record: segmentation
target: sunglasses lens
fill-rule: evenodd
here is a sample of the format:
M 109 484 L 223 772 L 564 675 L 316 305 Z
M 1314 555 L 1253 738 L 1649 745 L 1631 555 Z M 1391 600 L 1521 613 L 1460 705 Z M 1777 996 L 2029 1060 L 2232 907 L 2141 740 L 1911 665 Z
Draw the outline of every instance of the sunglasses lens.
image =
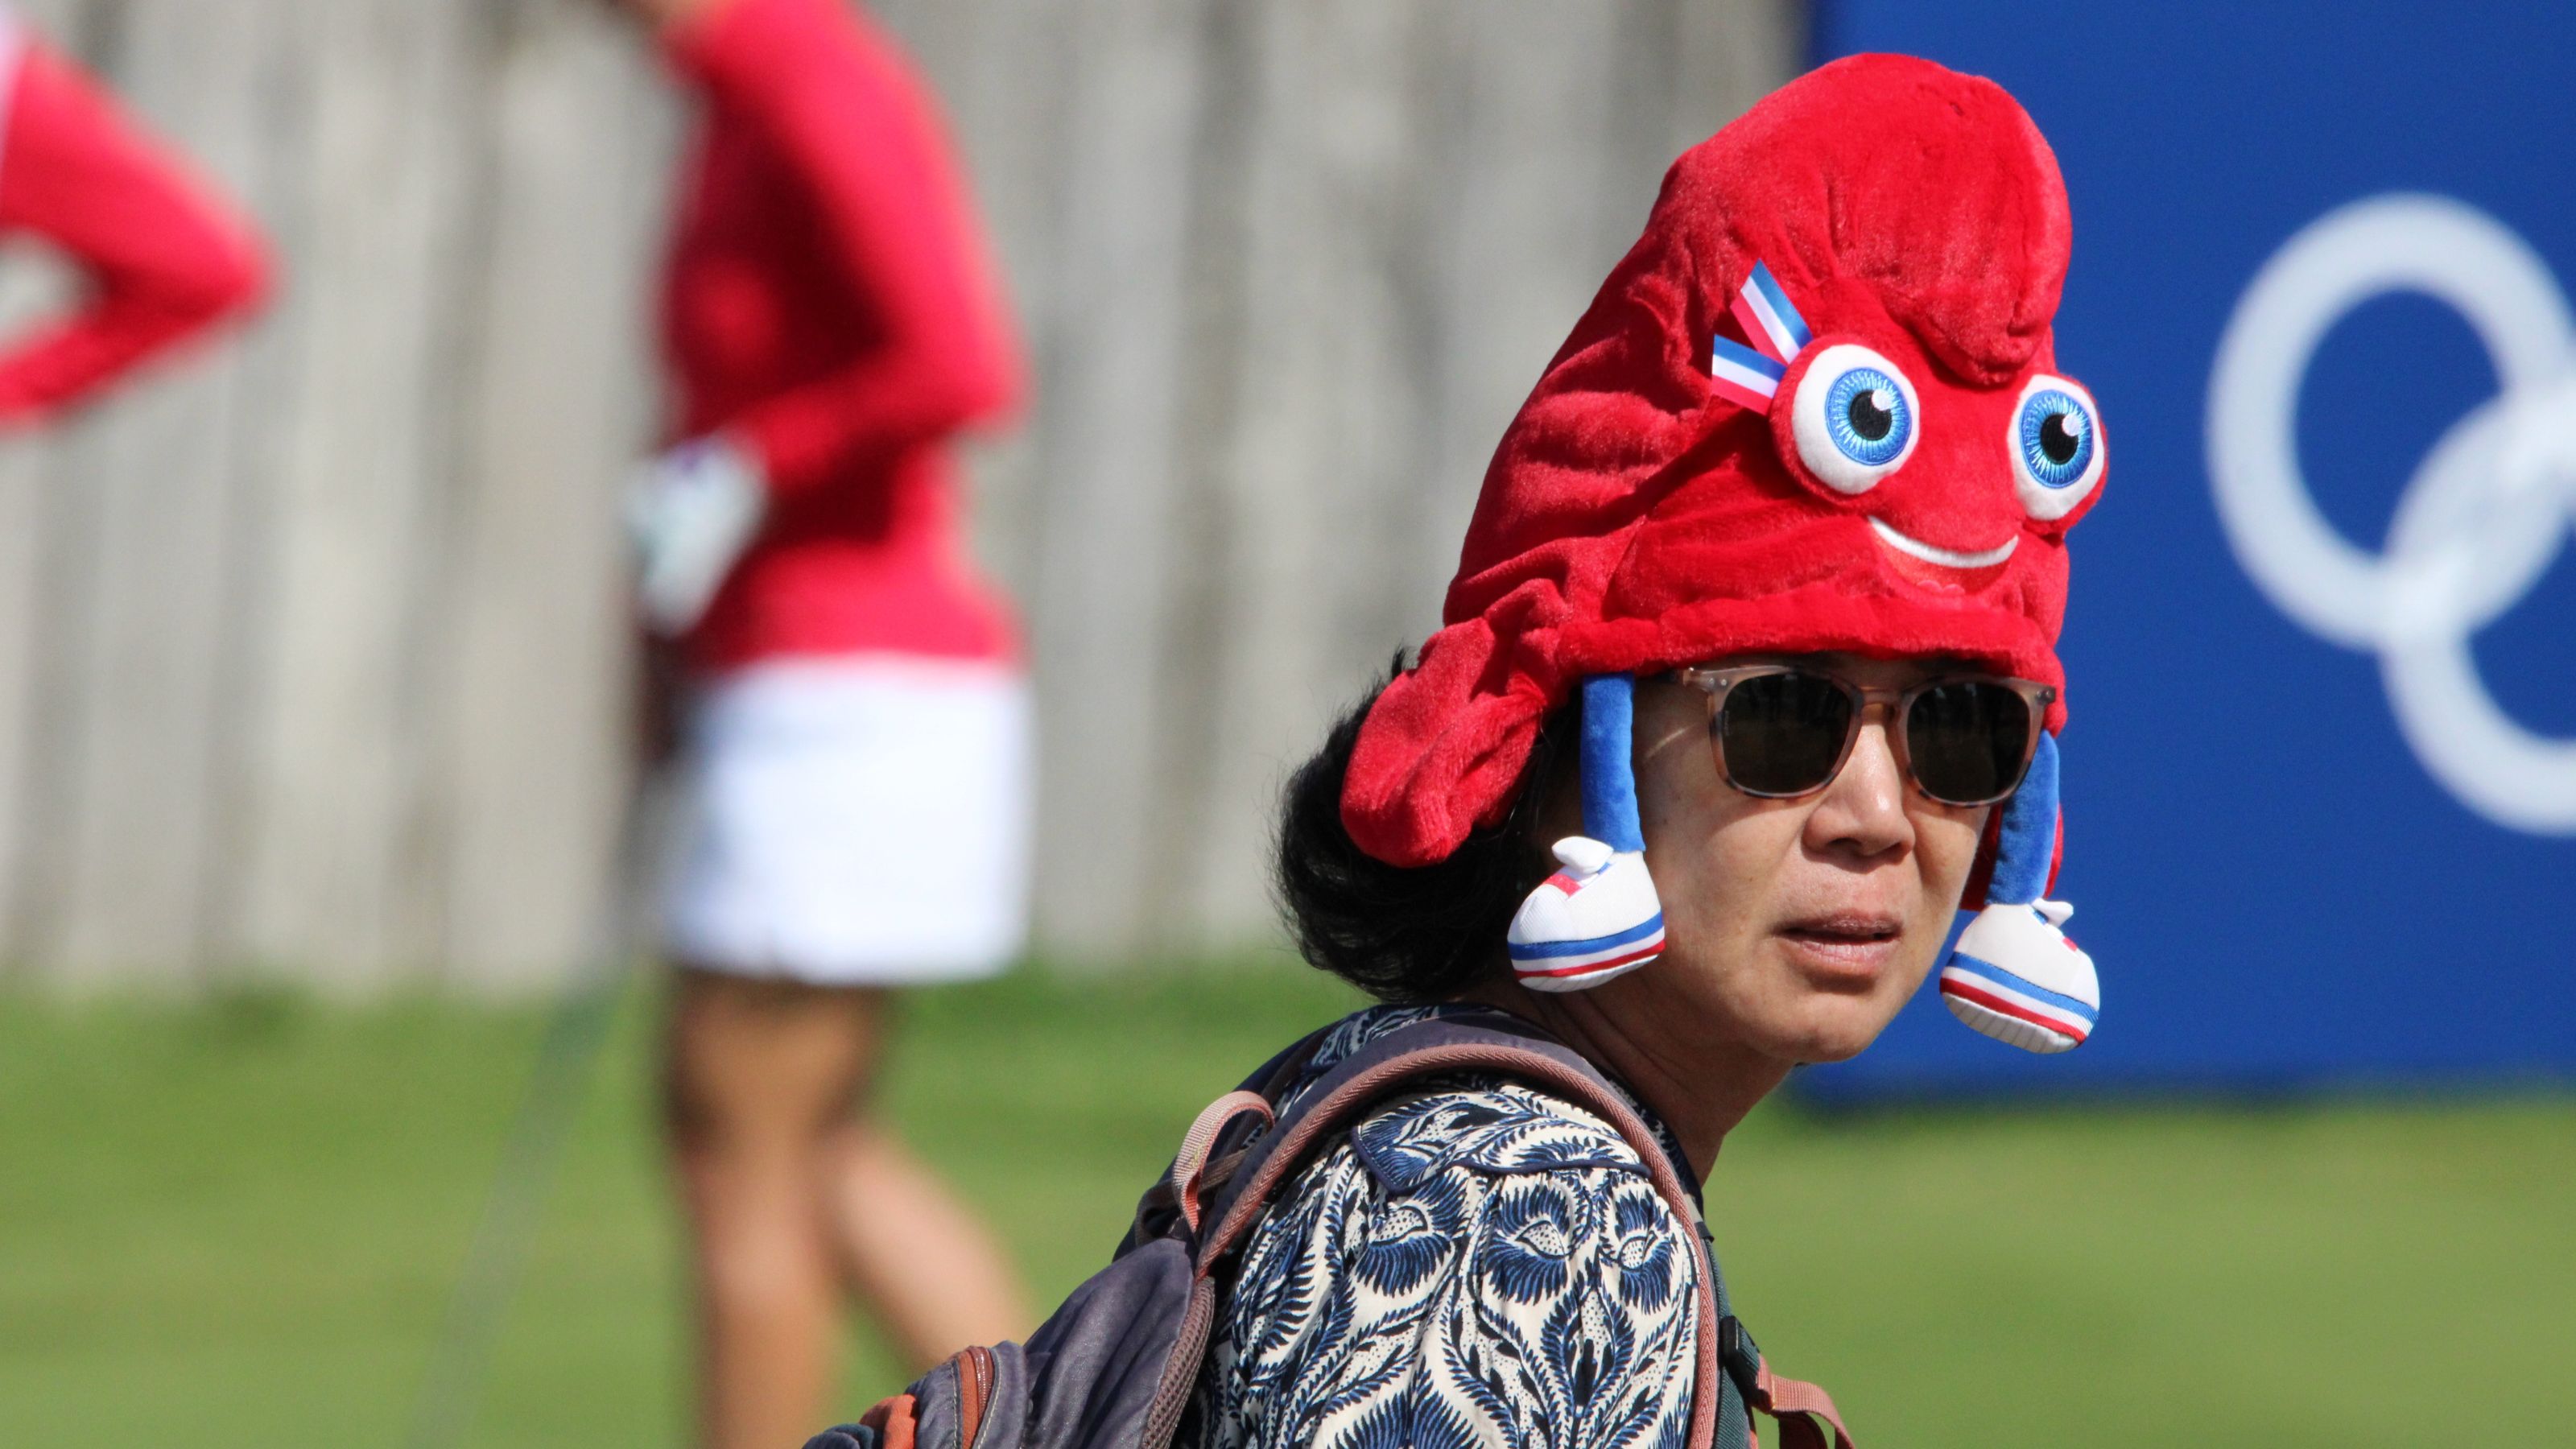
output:
M 1791 796 L 1814 790 L 1829 782 L 1844 751 L 1853 716 L 1852 700 L 1840 687 L 1822 676 L 1792 672 L 1757 676 L 1740 681 L 1727 691 L 1716 728 L 1727 774 L 1737 788 L 1758 795 Z
M 1915 780 L 1927 796 L 1954 805 L 1986 804 L 2001 799 L 2017 787 L 2027 763 L 2026 751 L 2031 741 L 2030 705 L 2019 692 L 1989 681 L 1963 681 L 1936 686 L 1917 697 L 1906 720 L 1906 743 Z

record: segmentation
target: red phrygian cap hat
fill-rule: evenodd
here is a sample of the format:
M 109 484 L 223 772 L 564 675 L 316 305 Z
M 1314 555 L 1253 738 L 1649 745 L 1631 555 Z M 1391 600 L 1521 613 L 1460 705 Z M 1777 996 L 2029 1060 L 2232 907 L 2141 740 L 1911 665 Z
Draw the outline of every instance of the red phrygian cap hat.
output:
M 1782 88 L 1671 166 L 1642 236 L 1610 276 L 1504 435 L 1485 480 L 1437 632 L 1368 713 L 1347 774 L 1342 818 L 1362 850 L 1398 866 L 1433 863 L 1505 812 L 1542 718 L 1590 675 L 1649 672 L 1747 652 L 1845 651 L 1876 657 L 1952 656 L 2063 688 L 2056 648 L 2068 583 L 2064 534 L 2098 496 L 2104 452 L 2089 395 L 2055 373 L 2051 328 L 2071 245 L 2068 206 L 2053 154 L 2023 109 L 1998 85 L 1917 59 L 1872 54 L 1833 62 Z

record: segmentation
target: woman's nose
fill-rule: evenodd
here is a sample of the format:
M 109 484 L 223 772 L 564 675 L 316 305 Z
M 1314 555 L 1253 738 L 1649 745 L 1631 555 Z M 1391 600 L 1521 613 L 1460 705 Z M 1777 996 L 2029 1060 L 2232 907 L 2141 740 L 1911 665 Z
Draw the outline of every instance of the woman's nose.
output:
M 1889 735 L 1889 709 L 1873 703 L 1843 767 L 1807 820 L 1808 847 L 1872 857 L 1912 844 L 1912 824 L 1905 808 L 1905 784 Z

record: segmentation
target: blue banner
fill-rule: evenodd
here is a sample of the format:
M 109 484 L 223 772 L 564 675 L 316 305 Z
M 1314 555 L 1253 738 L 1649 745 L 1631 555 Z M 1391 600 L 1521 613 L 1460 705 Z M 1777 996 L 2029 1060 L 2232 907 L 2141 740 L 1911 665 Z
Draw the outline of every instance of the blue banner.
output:
M 2069 931 L 2098 961 L 2104 996 L 2098 1035 L 2069 1056 L 2030 1059 L 1956 1026 L 1928 989 L 1865 1058 L 1805 1076 L 1826 1099 L 1948 1091 L 2490 1082 L 2576 1076 L 2576 354 L 2576 116 L 2569 104 L 2576 6 L 1944 3 L 1940 0 L 1852 0 L 1819 8 L 1819 52 L 1906 51 L 1997 80 L 2018 96 L 2055 147 L 2073 203 L 2075 254 L 2056 331 L 2061 369 L 2100 399 L 2111 459 L 2104 500 L 2071 537 L 2074 585 L 2063 646 L 2072 715 L 2064 744 Z

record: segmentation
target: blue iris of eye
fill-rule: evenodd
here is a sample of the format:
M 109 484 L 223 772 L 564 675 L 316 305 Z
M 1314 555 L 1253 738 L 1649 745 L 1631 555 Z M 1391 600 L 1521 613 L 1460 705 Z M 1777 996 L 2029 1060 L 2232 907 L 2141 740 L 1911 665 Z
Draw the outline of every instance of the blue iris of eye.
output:
M 1914 421 L 1902 390 L 1891 376 L 1875 367 L 1854 367 L 1835 378 L 1826 396 L 1824 413 L 1831 439 L 1838 450 L 1855 463 L 1871 467 L 1889 463 L 1901 455 L 1910 439 Z
M 2048 390 L 2034 394 L 2024 402 L 2019 421 L 2019 443 L 2029 474 L 2038 482 L 2051 489 L 2070 487 L 2083 479 L 2096 450 L 2096 427 L 2084 402 L 2064 391 Z

